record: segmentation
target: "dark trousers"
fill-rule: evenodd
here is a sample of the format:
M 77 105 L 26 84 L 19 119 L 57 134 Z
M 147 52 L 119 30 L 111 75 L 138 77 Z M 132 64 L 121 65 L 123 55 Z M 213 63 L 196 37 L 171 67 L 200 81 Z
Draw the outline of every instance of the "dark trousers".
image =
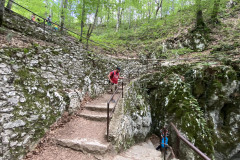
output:
M 164 151 L 164 149 L 165 148 L 161 147 L 161 144 L 155 149 L 157 150 Z M 166 152 L 168 147 L 164 147 L 166 148 Z

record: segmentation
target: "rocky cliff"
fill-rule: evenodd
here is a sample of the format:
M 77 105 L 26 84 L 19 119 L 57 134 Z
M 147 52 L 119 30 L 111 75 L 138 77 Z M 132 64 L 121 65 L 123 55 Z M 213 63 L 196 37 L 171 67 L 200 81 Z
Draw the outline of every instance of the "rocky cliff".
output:
M 167 67 L 162 67 L 161 72 L 145 75 L 129 85 L 131 93 L 123 100 L 124 108 L 122 112 L 123 116 L 129 118 L 121 118 L 121 124 L 118 128 L 118 133 L 126 139 L 129 138 L 126 142 L 133 142 L 139 138 L 143 140 L 148 133 L 152 133 L 159 134 L 159 130 L 164 126 L 168 126 L 171 132 L 170 139 L 170 143 L 175 149 L 175 137 L 174 132 L 169 125 L 171 122 L 175 123 L 182 134 L 202 151 L 212 158 L 219 159 L 229 159 L 239 152 L 239 119 L 240 105 L 239 101 L 240 95 L 240 82 L 239 61 L 231 61 L 230 63 L 214 64 L 203 64 L 179 65 Z M 188 159 L 196 157 L 188 147 L 181 143 L 180 150 L 181 148 L 180 157 Z M 146 118 L 151 125 L 151 129 L 145 131 L 142 127 L 145 123 Z M 130 124 L 129 127 L 120 127 L 127 123 Z M 118 137 L 114 139 L 118 142 Z M 140 121 L 143 123 L 136 123 Z M 131 100 L 129 101 L 129 96 Z

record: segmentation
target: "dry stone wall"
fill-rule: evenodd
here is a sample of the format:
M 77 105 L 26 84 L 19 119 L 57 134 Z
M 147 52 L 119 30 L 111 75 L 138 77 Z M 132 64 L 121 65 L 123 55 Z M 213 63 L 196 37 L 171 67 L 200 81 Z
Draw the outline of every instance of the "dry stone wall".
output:
M 22 33 L 24 35 L 38 39 L 44 40 L 48 42 L 52 42 L 56 44 L 63 45 L 69 44 L 73 45 L 74 44 L 80 46 L 78 45 L 82 45 L 78 42 L 78 40 L 73 37 L 69 36 L 64 32 L 65 37 L 59 32 L 54 31 L 52 27 L 47 25 L 46 23 L 45 28 L 45 33 L 44 30 L 44 23 L 42 19 L 38 22 L 34 22 L 29 19 L 18 14 L 14 12 L 6 10 L 4 14 L 4 18 L 3 25 L 4 26 L 9 29 Z
M 95 97 L 104 92 L 108 85 L 107 77 L 108 73 L 118 65 L 122 68 L 121 74 L 126 77 L 128 71 L 134 75 L 134 70 L 129 70 L 134 67 L 139 62 L 131 62 L 126 66 L 125 60 L 115 60 L 111 58 L 106 58 L 86 51 L 79 46 L 74 46 L 66 48 L 58 47 L 48 48 L 47 47 L 36 47 L 21 49 L 1 49 L 0 52 L 0 124 L 0 160 L 17 159 L 21 159 L 29 149 L 33 147 L 44 134 L 51 124 L 53 124 L 62 114 L 65 111 L 72 113 L 80 107 L 81 102 L 85 96 Z

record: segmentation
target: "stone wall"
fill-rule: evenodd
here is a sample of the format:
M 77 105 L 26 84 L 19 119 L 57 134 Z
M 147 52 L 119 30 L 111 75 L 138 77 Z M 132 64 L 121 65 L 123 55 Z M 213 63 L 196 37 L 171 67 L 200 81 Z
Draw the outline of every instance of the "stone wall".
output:
M 133 80 L 127 87 L 125 87 L 124 99 L 121 99 L 117 106 L 112 119 L 111 118 L 110 127 L 110 131 L 109 136 L 117 151 L 128 148 L 137 142 L 143 141 L 146 138 L 150 131 L 152 122 L 150 108 L 149 104 L 145 101 L 141 90 L 139 84 L 137 80 Z
M 104 92 L 108 83 L 107 76 L 111 70 L 115 69 L 118 64 L 122 69 L 121 75 L 126 77 L 127 71 L 136 76 L 135 71 L 130 69 L 140 63 L 132 61 L 126 64 L 125 60 L 116 60 L 112 58 L 106 58 L 84 50 L 79 46 L 75 46 L 65 47 L 67 48 L 59 47 L 47 48 L 34 46 L 34 47 L 22 49 L 1 49 L 0 52 L 0 100 L 0 132 L 1 136 L 0 141 L 0 159 L 21 159 L 28 150 L 32 148 L 44 134 L 51 124 L 53 124 L 62 114 L 65 111 L 72 113 L 80 107 L 81 102 L 85 96 L 95 97 Z
M 4 18 L 3 25 L 4 26 L 9 29 L 22 33 L 24 35 L 38 39 L 44 40 L 48 42 L 52 42 L 59 45 L 64 45 L 69 44 L 73 45 L 73 44 L 77 45 L 81 45 L 80 44 L 76 38 L 69 36 L 65 33 L 65 31 L 63 36 L 60 32 L 56 32 L 52 30 L 54 29 L 46 24 L 45 27 L 45 33 L 44 30 L 44 24 L 42 19 L 41 18 L 41 22 L 34 22 L 29 19 L 18 14 L 14 12 L 6 10 L 4 14 Z

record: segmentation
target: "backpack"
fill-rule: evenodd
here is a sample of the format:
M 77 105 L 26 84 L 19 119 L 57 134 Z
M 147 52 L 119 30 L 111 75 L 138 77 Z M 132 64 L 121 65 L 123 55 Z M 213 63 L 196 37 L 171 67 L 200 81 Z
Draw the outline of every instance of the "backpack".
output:
M 114 75 L 114 71 L 111 72 L 113 73 L 110 77 L 110 79 L 112 79 Z
M 110 79 L 112 79 L 114 75 L 114 71 L 111 72 L 113 73 L 110 77 Z M 109 85 L 111 83 L 109 79 L 108 82 L 109 80 Z

